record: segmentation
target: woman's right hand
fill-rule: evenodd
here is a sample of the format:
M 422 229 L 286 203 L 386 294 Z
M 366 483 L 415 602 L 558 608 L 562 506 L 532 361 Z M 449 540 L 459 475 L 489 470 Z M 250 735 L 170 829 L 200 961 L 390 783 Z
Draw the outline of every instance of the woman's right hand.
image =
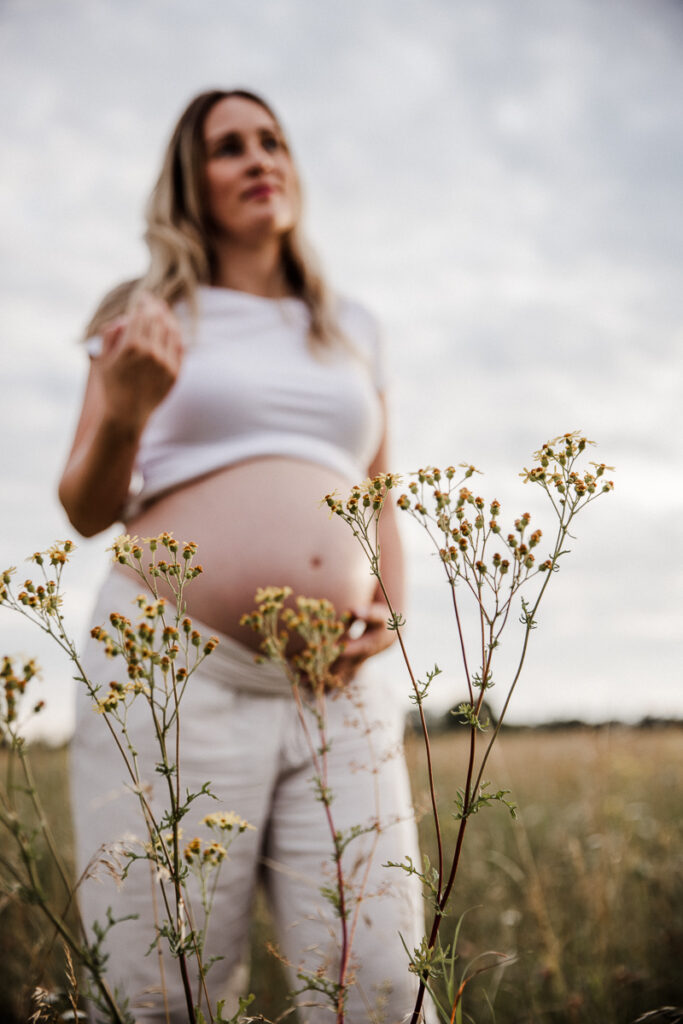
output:
M 178 321 L 169 307 L 164 301 L 149 293 L 142 293 L 130 313 L 116 318 L 102 332 L 102 353 L 91 363 L 93 375 L 98 378 L 105 414 L 113 420 L 140 431 L 153 411 L 164 399 L 177 379 L 183 357 L 183 348 Z

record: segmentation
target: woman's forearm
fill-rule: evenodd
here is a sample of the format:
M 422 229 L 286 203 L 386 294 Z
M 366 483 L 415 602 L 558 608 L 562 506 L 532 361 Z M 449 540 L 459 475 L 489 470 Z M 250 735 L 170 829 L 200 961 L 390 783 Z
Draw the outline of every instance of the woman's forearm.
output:
M 128 493 L 141 433 L 141 429 L 111 418 L 102 418 L 89 437 L 74 447 L 59 485 L 59 497 L 72 524 L 84 536 L 91 536 L 107 528 L 120 518 Z
M 90 536 L 105 529 L 120 518 L 128 493 L 136 456 L 144 426 L 155 408 L 163 401 L 175 382 L 182 362 L 183 347 L 178 322 L 166 303 L 151 295 L 142 293 L 131 311 L 113 321 L 102 332 L 102 352 L 92 360 L 82 412 L 73 447 L 59 486 L 59 496 L 71 522 L 82 535 Z
M 383 583 L 392 606 L 395 612 L 403 611 L 405 595 L 405 575 L 403 551 L 398 526 L 396 511 L 392 499 L 392 492 L 390 492 L 380 518 L 379 529 L 380 553 L 380 569 Z M 381 589 L 378 583 L 375 595 L 375 600 L 381 602 L 385 600 Z
M 403 609 L 405 596 L 404 558 L 398 525 L 394 491 L 389 491 L 379 520 L 380 568 L 383 583 L 393 609 L 397 613 Z M 379 448 L 369 468 L 369 477 L 374 477 L 391 471 L 386 428 Z M 384 604 L 386 599 L 378 582 L 374 597 L 375 601 Z M 385 424 L 387 420 L 386 398 L 380 395 Z

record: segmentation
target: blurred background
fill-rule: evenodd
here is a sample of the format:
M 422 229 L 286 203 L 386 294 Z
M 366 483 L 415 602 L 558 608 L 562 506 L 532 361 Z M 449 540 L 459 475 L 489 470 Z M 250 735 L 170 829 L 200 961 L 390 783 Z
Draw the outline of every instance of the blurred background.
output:
M 1 171 L 2 480 L 0 566 L 19 565 L 32 552 L 73 533 L 55 498 L 56 483 L 69 448 L 87 368 L 78 337 L 96 302 L 111 285 L 143 271 L 142 210 L 170 130 L 189 97 L 208 87 L 247 86 L 271 100 L 288 130 L 306 187 L 308 232 L 335 287 L 364 301 L 382 321 L 390 363 L 395 470 L 409 472 L 421 465 L 472 462 L 485 473 L 475 491 L 501 501 L 509 521 L 527 509 L 548 533 L 552 523 L 540 499 L 517 475 L 544 439 L 578 428 L 600 443 L 593 457 L 616 467 L 614 491 L 577 520 L 576 543 L 549 592 L 510 717 L 515 722 L 683 717 L 680 522 L 683 499 L 680 419 L 683 360 L 683 109 L 683 7 L 675 0 L 519 0 L 420 0 L 346 0 L 342 5 L 314 0 L 196 0 L 191 6 L 177 0 L 3 0 L 0 11 L 3 162 Z M 409 645 L 418 674 L 439 663 L 432 700 L 437 710 L 463 699 L 447 586 L 412 522 L 404 522 L 410 576 Z M 0 653 L 37 655 L 44 668 L 41 692 L 49 707 L 36 728 L 54 742 L 66 738 L 73 726 L 71 669 L 36 631 L 0 610 Z M 111 533 L 80 544 L 65 577 L 67 619 L 74 633 L 82 633 L 97 586 L 106 572 Z M 396 673 L 398 701 L 408 692 L 399 658 L 391 651 L 373 671 Z M 489 696 L 494 711 L 502 704 L 505 675 Z M 513 640 L 502 655 L 513 660 Z

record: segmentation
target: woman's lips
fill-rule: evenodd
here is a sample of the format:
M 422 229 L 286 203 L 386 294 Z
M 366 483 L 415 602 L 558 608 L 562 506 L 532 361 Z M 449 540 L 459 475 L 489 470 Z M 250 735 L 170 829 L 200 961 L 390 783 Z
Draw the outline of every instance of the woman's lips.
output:
M 274 186 L 262 184 L 254 187 L 246 191 L 243 195 L 243 199 L 249 199 L 268 198 L 274 191 Z

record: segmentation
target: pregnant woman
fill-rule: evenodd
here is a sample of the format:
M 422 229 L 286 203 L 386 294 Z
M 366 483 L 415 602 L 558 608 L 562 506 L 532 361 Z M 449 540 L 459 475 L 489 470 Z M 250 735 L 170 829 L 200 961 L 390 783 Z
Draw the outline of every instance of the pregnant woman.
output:
M 415 989 L 399 933 L 411 949 L 422 936 L 422 900 L 412 878 L 381 865 L 418 854 L 407 779 L 402 755 L 396 684 L 369 678 L 360 665 L 391 643 L 386 607 L 350 530 L 319 507 L 322 496 L 388 469 L 381 355 L 374 321 L 362 306 L 329 293 L 300 236 L 300 181 L 281 127 L 269 106 L 254 94 L 238 90 L 204 92 L 190 103 L 177 124 L 147 210 L 148 271 L 141 279 L 116 287 L 101 303 L 87 330 L 90 369 L 80 421 L 60 486 L 60 497 L 74 527 L 88 537 L 122 520 L 128 533 L 147 537 L 171 530 L 177 539 L 197 541 L 204 572 L 187 590 L 188 613 L 202 632 L 220 636 L 219 648 L 191 680 L 183 700 L 182 785 L 196 789 L 209 779 L 219 802 L 197 800 L 182 827 L 187 837 L 208 811 L 234 810 L 256 828 L 239 836 L 222 871 L 207 937 L 207 955 L 221 957 L 207 976 L 212 1002 L 227 997 L 229 1009 L 246 984 L 244 958 L 255 884 L 263 878 L 294 989 L 298 970 L 335 975 L 339 923 L 318 889 L 329 882 L 331 842 L 323 807 L 311 789 L 312 761 L 288 682 L 276 665 L 254 663 L 258 638 L 239 623 L 261 585 L 288 585 L 297 594 L 325 598 L 366 625 L 362 635 L 348 639 L 338 668 L 345 685 L 339 698 L 328 701 L 329 769 L 336 828 L 380 822 L 380 830 L 348 846 L 346 868 L 351 876 L 376 843 L 354 939 L 347 1021 L 396 1023 L 412 1009 Z M 135 912 L 139 919 L 115 925 L 108 937 L 108 978 L 126 989 L 137 1021 L 187 1021 L 185 998 L 173 960 L 160 971 L 159 954 L 144 955 L 155 930 L 148 868 L 136 862 L 123 887 L 89 880 L 79 891 L 85 923 Z M 137 800 L 122 784 L 117 752 L 84 692 L 72 751 L 74 812 L 81 871 L 101 845 L 130 840 L 141 831 Z M 141 584 L 126 567 L 114 566 L 97 602 L 92 624 L 103 624 L 112 609 L 130 615 Z M 395 608 L 402 607 L 402 552 L 389 503 L 381 520 L 382 571 Z M 91 680 L 107 684 L 116 667 L 93 640 L 84 654 Z M 136 701 L 128 721 L 141 755 L 154 765 L 153 744 Z M 299 1016 L 312 1024 L 333 1019 L 323 995 L 302 994 Z

